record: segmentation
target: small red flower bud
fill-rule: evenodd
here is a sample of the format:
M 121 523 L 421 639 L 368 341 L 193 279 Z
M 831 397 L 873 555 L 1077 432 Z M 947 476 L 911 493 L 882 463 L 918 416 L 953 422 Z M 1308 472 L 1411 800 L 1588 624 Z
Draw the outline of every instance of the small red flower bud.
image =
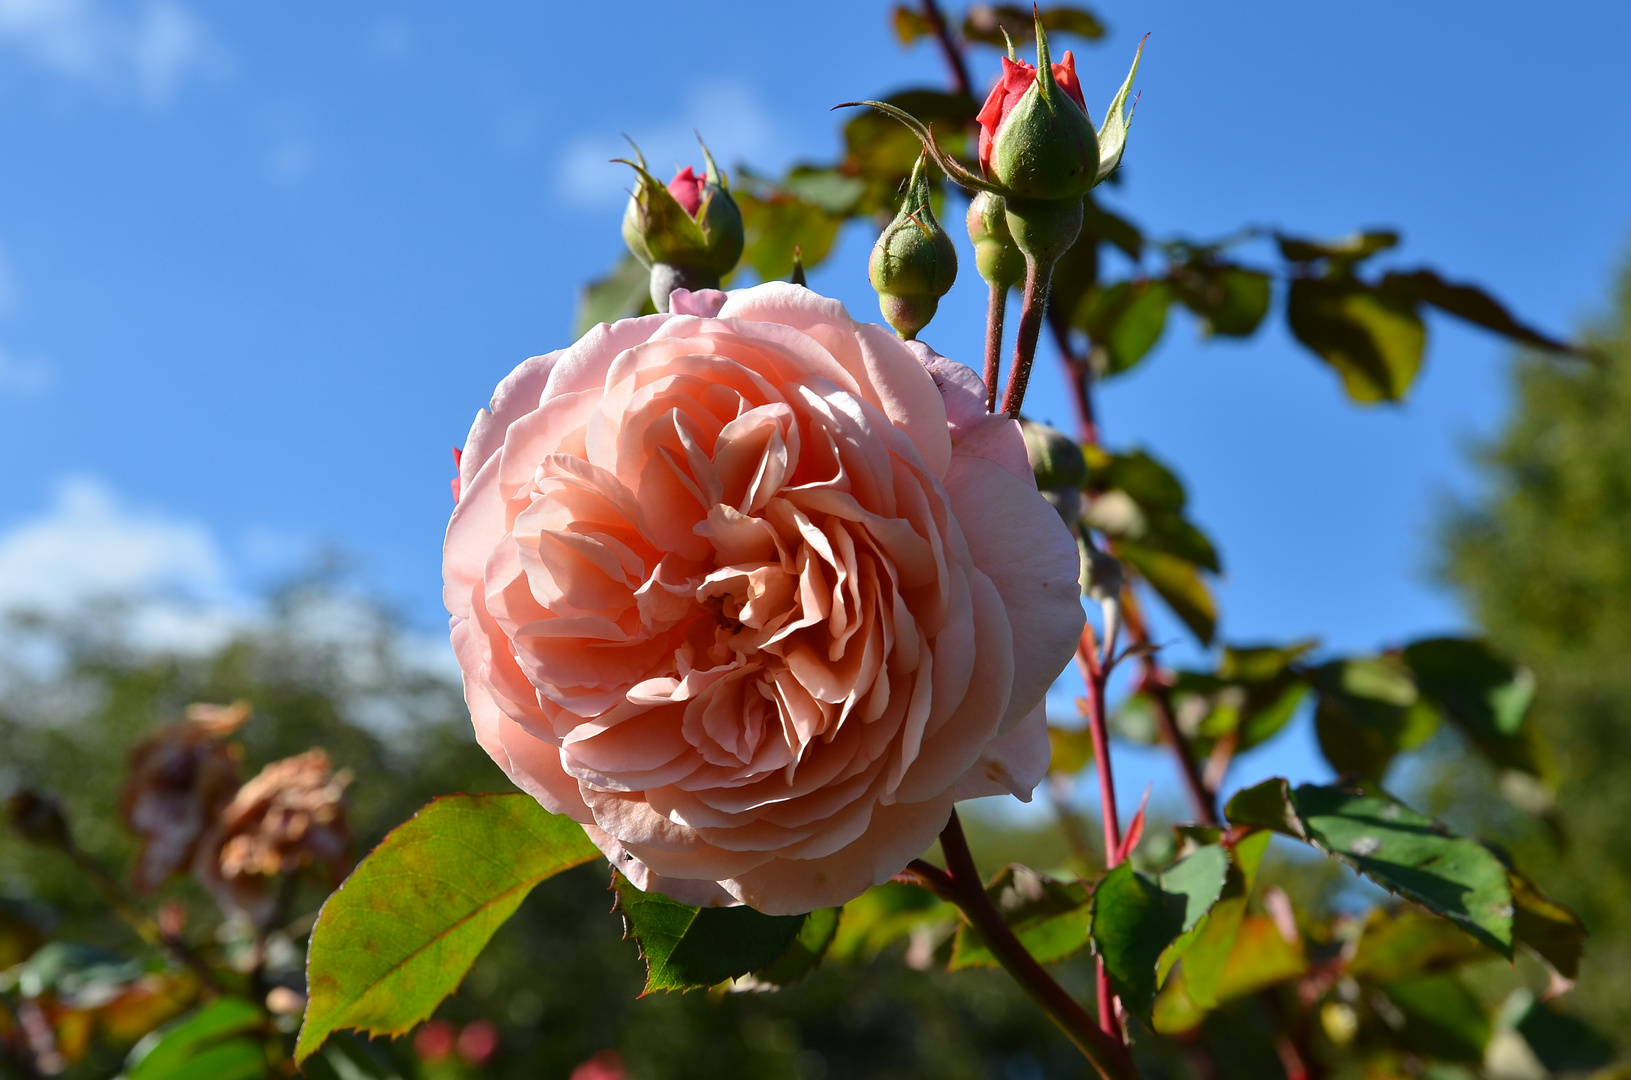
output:
M 455 1030 L 452 1024 L 445 1020 L 437 1019 L 428 1022 L 421 1027 L 414 1039 L 414 1051 L 421 1060 L 434 1061 L 448 1057 L 453 1052 L 455 1041 Z
M 465 1026 L 458 1036 L 456 1045 L 459 1056 L 469 1063 L 478 1067 L 486 1065 L 492 1058 L 496 1052 L 498 1044 L 498 1031 L 492 1023 L 486 1020 L 476 1020 Z

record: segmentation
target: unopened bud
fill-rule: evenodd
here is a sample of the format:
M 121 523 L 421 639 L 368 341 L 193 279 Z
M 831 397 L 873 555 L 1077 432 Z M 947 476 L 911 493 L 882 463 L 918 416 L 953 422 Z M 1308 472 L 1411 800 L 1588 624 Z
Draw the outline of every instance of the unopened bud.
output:
M 988 284 L 1005 291 L 1014 287 L 1023 279 L 1025 271 L 1024 257 L 1016 245 L 1008 226 L 1004 201 L 1000 195 L 982 190 L 971 199 L 966 219 L 967 229 L 976 254 L 976 264 L 979 274 Z
M 879 236 L 869 260 L 869 280 L 879 295 L 879 305 L 885 319 L 903 340 L 912 340 L 935 315 L 940 298 L 953 286 L 958 268 L 954 242 L 936 220 L 931 207 L 926 154 L 920 154 L 910 179 L 900 211 Z
M 1038 489 L 1043 491 L 1058 490 L 1081 491 L 1088 479 L 1087 463 L 1081 445 L 1056 429 L 1046 425 L 1022 418 L 1020 424 L 1028 460 L 1035 476 Z
M 1097 182 L 1099 169 L 1099 141 L 1077 80 L 1072 52 L 1065 52 L 1062 64 L 1051 63 L 1046 34 L 1038 16 L 1036 24 L 1037 64 L 1002 58 L 1002 76 L 977 116 L 980 126 L 979 159 L 988 179 L 1003 185 L 1014 199 L 1046 201 L 1080 199 Z
M 63 810 L 53 798 L 40 792 L 24 789 L 13 794 L 8 801 L 9 818 L 13 827 L 27 840 L 41 845 L 65 849 L 72 845 L 71 833 Z
M 651 270 L 651 293 L 658 310 L 667 312 L 669 294 L 676 288 L 699 289 L 718 288 L 723 277 L 734 269 L 744 249 L 744 229 L 740 210 L 728 191 L 728 182 L 704 144 L 705 172 L 700 177 L 687 165 L 666 186 L 650 173 L 637 147 L 635 161 L 623 161 L 637 171 L 637 183 L 624 215 L 622 230 L 626 244 L 637 259 Z

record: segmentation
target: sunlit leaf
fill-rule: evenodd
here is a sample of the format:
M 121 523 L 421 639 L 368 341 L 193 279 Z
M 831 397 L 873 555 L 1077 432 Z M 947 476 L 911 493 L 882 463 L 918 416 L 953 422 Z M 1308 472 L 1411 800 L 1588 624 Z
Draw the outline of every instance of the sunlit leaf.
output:
M 455 990 L 485 944 L 538 882 L 602 855 L 573 820 L 546 812 L 531 796 L 515 794 L 447 796 L 436 800 L 389 834 L 325 903 L 309 942 L 307 971 L 309 1002 L 296 1050 L 297 1059 L 307 1058 L 333 1032 L 346 1027 L 374 1034 L 400 1035 L 430 1016 L 438 1004 Z
M 1406 272 L 1389 272 L 1383 275 L 1379 287 L 1381 291 L 1413 303 L 1427 303 L 1447 313 L 1521 343 L 1556 352 L 1576 352 L 1575 347 L 1519 322 L 1506 308 L 1482 289 L 1468 284 L 1447 282 L 1431 269 L 1420 269 Z
M 607 275 L 589 282 L 581 291 L 574 321 L 574 336 L 580 336 L 598 323 L 615 321 L 622 318 L 655 310 L 650 297 L 650 272 L 631 254 L 625 254 Z
M 746 906 L 703 908 L 687 906 L 658 893 L 641 891 L 619 874 L 614 880 L 618 911 L 623 917 L 627 936 L 634 939 L 647 966 L 647 980 L 643 992 L 700 990 L 772 966 L 788 952 L 805 924 L 808 916 L 769 916 Z
M 1269 828 L 1306 841 L 1346 863 L 1377 884 L 1453 921 L 1469 934 L 1506 957 L 1513 955 L 1513 894 L 1505 865 L 1484 845 L 1457 836 L 1388 796 L 1306 784 L 1293 790 L 1278 777 L 1242 791 L 1230 800 L 1225 813 L 1232 824 Z
M 1443 919 L 1408 906 L 1402 906 L 1394 910 L 1379 908 L 1370 913 L 1346 970 L 1349 975 L 1378 982 L 1397 982 L 1423 975 L 1452 970 L 1496 954 Z
M 1091 920 L 1088 889 L 1080 883 L 1055 880 L 1022 866 L 1010 865 L 997 873 L 985 890 L 1027 951 L 1041 963 L 1051 963 L 1078 952 L 1087 943 Z M 949 967 L 951 971 L 971 967 L 997 967 L 998 962 L 977 930 L 967 923 L 959 923 Z
M 903 4 L 896 4 L 891 11 L 891 24 L 898 41 L 904 45 L 909 45 L 932 32 L 928 22 L 916 10 Z
M 1333 661 L 1318 668 L 1312 677 L 1319 696 L 1315 714 L 1316 731 L 1322 752 L 1336 772 L 1380 782 L 1395 755 L 1420 746 L 1437 729 L 1438 712 L 1421 700 L 1409 668 L 1391 656 Z
M 1181 935 L 1194 928 L 1223 891 L 1229 865 L 1228 855 L 1221 846 L 1213 845 L 1199 849 L 1157 876 L 1138 872 L 1126 861 L 1109 872 L 1095 888 L 1092 903 L 1092 938 L 1124 1006 L 1148 1022 L 1158 987 L 1158 965 L 1163 952 Z
M 1017 44 L 1035 40 L 1033 11 L 1029 6 L 978 3 L 971 6 L 963 24 L 964 38 L 1001 48 L 1006 47 L 1004 33 Z M 1039 15 L 1045 31 L 1070 33 L 1091 40 L 1102 38 L 1106 32 L 1103 23 L 1087 9 L 1073 5 L 1041 9 Z
M 1196 565 L 1184 559 L 1131 542 L 1121 542 L 1116 545 L 1115 554 L 1138 573 L 1203 644 L 1210 644 L 1216 625 L 1216 604 Z
M 1402 651 L 1423 695 L 1433 700 L 1450 720 L 1497 766 L 1543 777 L 1548 771 L 1538 735 L 1524 722 L 1535 690 L 1531 672 L 1498 656 L 1482 640 L 1439 638 L 1413 642 Z
M 1246 337 L 1256 332 L 1269 309 L 1271 298 L 1271 280 L 1268 274 L 1229 264 L 1201 262 L 1174 267 L 1169 276 L 1181 301 L 1202 320 L 1208 333 L 1221 336 Z
M 1174 296 L 1172 286 L 1161 278 L 1135 281 L 1123 281 L 1106 289 L 1090 292 L 1079 301 L 1074 322 L 1086 333 L 1095 347 L 1104 350 L 1106 374 L 1118 374 L 1133 368 L 1157 343 L 1165 329 L 1167 313 Z
M 1412 304 L 1350 280 L 1321 280 L 1301 277 L 1291 283 L 1288 299 L 1288 322 L 1293 335 L 1302 343 L 1337 370 L 1351 399 L 1363 403 L 1401 400 L 1409 390 L 1419 370 L 1425 346 L 1425 327 Z
M 889 882 L 872 888 L 845 905 L 836 936 L 828 952 L 833 959 L 849 962 L 871 960 L 892 943 L 917 931 L 935 927 L 950 928 L 958 916 L 956 908 L 922 887 L 896 882 Z
M 1191 995 L 1187 968 L 1182 963 L 1157 998 L 1153 1014 L 1153 1027 L 1162 1034 L 1182 1034 L 1193 1030 L 1204 1021 L 1209 1011 L 1273 986 L 1301 977 L 1308 972 L 1309 964 L 1300 940 L 1287 941 L 1272 918 L 1259 915 L 1245 915 L 1230 943 L 1227 958 L 1213 990 L 1214 1005 L 1199 1005 Z

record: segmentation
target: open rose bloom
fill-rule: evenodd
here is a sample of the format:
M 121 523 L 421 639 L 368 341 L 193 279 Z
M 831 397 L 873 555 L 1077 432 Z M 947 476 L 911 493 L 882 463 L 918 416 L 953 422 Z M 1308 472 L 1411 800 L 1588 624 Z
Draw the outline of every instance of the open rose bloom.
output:
M 567 350 L 527 360 L 506 379 L 474 424 L 460 461 L 460 498 L 445 543 L 445 600 L 478 740 L 509 776 L 550 810 L 572 816 L 634 884 L 694 904 L 744 903 L 782 915 L 841 903 L 897 872 L 931 845 L 957 800 L 1010 792 L 1026 799 L 1047 768 L 1044 692 L 1072 655 L 1083 626 L 1076 544 L 1036 489 L 1016 424 L 984 413 L 984 386 L 970 370 L 850 317 L 841 304 L 798 286 L 773 283 L 735 292 L 674 293 L 672 313 L 600 325 Z

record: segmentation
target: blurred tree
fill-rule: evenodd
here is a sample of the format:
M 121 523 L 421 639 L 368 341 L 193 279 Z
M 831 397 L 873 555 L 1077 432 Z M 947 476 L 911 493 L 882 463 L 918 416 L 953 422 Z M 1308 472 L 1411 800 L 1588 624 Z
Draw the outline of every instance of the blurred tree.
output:
M 1456 510 L 1443 533 L 1443 571 L 1496 646 L 1534 671 L 1536 692 L 1533 716 L 1555 756 L 1556 799 L 1552 814 L 1535 819 L 1487 797 L 1488 783 L 1460 768 L 1440 774 L 1451 806 L 1498 823 L 1519 860 L 1583 917 L 1592 934 L 1573 1004 L 1626 1046 L 1631 1046 L 1631 802 L 1631 436 L 1631 267 L 1630 263 L 1619 277 L 1611 312 L 1584 336 L 1597 355 L 1587 360 L 1571 360 L 1525 351 L 1513 365 L 1514 407 L 1505 430 L 1479 454 L 1487 489 L 1473 502 Z

